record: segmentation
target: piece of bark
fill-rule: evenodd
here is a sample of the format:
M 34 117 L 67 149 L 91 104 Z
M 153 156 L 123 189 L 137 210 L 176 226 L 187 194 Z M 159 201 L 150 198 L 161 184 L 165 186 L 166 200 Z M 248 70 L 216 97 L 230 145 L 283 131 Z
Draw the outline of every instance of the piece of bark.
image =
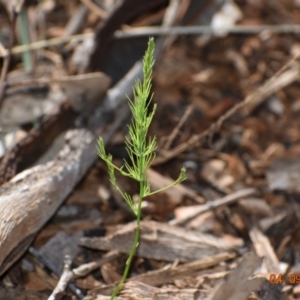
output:
M 172 287 L 164 288 L 158 288 L 147 285 L 142 283 L 132 282 L 127 282 L 121 292 L 120 295 L 115 298 L 117 300 L 151 300 L 153 299 L 158 300 L 176 300 L 180 299 L 203 300 L 205 299 L 205 295 L 200 297 L 201 293 L 198 289 L 180 289 Z M 91 295 L 86 296 L 84 300 L 107 300 L 111 298 L 108 296 L 98 295 L 93 292 L 89 294 Z
M 237 255 L 234 253 L 227 252 L 223 252 L 216 255 L 208 257 L 182 265 L 180 265 L 170 269 L 163 268 L 159 270 L 151 271 L 147 273 L 137 276 L 130 278 L 129 281 L 140 282 L 154 286 L 159 286 L 164 284 L 173 282 L 175 280 L 180 279 L 195 272 L 212 267 L 219 264 L 220 262 L 232 259 Z
M 78 239 L 82 237 L 83 233 L 79 231 L 71 236 L 67 235 L 64 231 L 60 231 L 49 240 L 47 242 L 45 245 L 43 245 L 39 251 L 41 255 L 49 261 L 62 273 L 64 266 L 64 260 L 67 254 L 70 258 L 72 262 L 76 256 L 80 253 L 80 248 L 77 243 Z
M 221 253 L 225 250 L 232 250 L 242 246 L 244 241 L 239 240 L 234 244 L 220 238 L 215 237 L 211 235 L 198 233 L 178 227 L 162 223 L 151 221 L 143 221 L 141 224 L 141 233 L 139 245 L 137 252 L 137 256 L 153 259 L 168 261 L 188 262 L 200 259 Z M 104 250 L 116 250 L 122 253 L 130 254 L 129 253 L 133 243 L 134 235 L 134 231 L 136 227 L 136 223 L 131 223 L 124 226 L 116 232 L 106 237 L 94 238 L 84 238 L 80 239 L 80 245 L 95 249 Z
M 264 278 L 255 278 L 249 281 L 249 278 L 253 273 L 262 263 L 262 259 L 255 254 L 251 252 L 244 255 L 243 259 L 239 266 L 230 273 L 228 277 L 210 296 L 209 300 L 225 300 L 229 299 L 236 300 L 247 300 L 249 295 L 251 291 L 259 290 L 263 284 L 267 280 Z
M 0 274 L 7 270 L 12 263 L 24 253 L 30 243 L 33 236 L 50 218 L 90 167 L 95 160 L 97 156 L 95 149 L 94 138 L 90 132 L 82 129 L 69 131 L 66 135 L 66 144 L 55 159 L 44 165 L 39 165 L 21 173 L 10 181 L 0 187 L 0 201 L 1 211 L 0 234 Z

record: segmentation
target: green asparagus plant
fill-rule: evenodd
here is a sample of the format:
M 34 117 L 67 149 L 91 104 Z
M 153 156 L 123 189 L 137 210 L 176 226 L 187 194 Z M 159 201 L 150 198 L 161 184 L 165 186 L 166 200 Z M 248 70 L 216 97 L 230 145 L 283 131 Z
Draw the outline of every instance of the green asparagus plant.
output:
M 111 183 L 124 199 L 136 217 L 136 225 L 134 241 L 128 258 L 122 278 L 120 282 L 115 289 L 110 299 L 114 299 L 118 294 L 122 288 L 126 280 L 132 260 L 134 256 L 139 243 L 140 231 L 142 200 L 146 197 L 157 193 L 173 186 L 181 182 L 185 179 L 185 170 L 183 167 L 177 180 L 170 185 L 155 191 L 151 191 L 149 182 L 147 178 L 146 172 L 155 158 L 156 140 L 156 136 L 147 138 L 147 133 L 156 109 L 156 104 L 151 112 L 149 106 L 152 99 L 151 88 L 152 70 L 154 63 L 154 50 L 155 46 L 153 38 L 149 38 L 148 47 L 143 59 L 143 81 L 137 80 L 133 89 L 133 100 L 128 99 L 129 106 L 132 114 L 132 118 L 131 125 L 128 126 L 129 130 L 128 136 L 125 137 L 125 145 L 129 157 L 129 161 L 125 161 L 123 167 L 118 167 L 113 164 L 113 159 L 111 155 L 106 153 L 103 140 L 100 136 L 98 143 L 98 153 L 101 159 L 105 161 L 108 167 L 108 171 Z M 115 173 L 115 169 L 123 175 L 131 178 L 139 182 L 139 195 L 137 203 L 134 201 L 133 197 L 122 191 L 116 182 Z

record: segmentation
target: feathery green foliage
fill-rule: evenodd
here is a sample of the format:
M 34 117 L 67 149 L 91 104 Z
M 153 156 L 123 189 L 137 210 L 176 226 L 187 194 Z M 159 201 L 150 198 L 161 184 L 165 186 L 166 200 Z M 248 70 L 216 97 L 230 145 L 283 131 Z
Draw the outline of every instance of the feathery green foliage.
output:
M 106 153 L 103 140 L 100 136 L 98 143 L 98 153 L 101 159 L 105 161 L 108 167 L 109 178 L 112 184 L 121 195 L 129 206 L 132 211 L 136 216 L 136 222 L 137 224 L 135 232 L 134 242 L 128 258 L 122 278 L 120 282 L 115 289 L 111 297 L 111 300 L 117 296 L 126 281 L 131 263 L 139 243 L 141 215 L 141 206 L 143 198 L 157 193 L 175 185 L 181 182 L 185 179 L 185 170 L 183 167 L 177 180 L 170 185 L 156 191 L 151 192 L 150 184 L 145 173 L 155 158 L 156 140 L 156 136 L 147 138 L 147 134 L 156 109 L 155 103 L 153 110 L 149 112 L 149 105 L 153 96 L 151 92 L 152 69 L 154 64 L 154 50 L 155 46 L 153 38 L 149 38 L 148 46 L 143 61 L 143 71 L 144 81 L 137 80 L 133 89 L 133 96 L 134 100 L 128 99 L 129 106 L 132 114 L 132 120 L 129 126 L 129 134 L 125 138 L 125 144 L 129 157 L 129 161 L 125 161 L 121 169 L 113 164 L 111 155 Z M 120 189 L 116 181 L 115 174 L 115 169 L 123 175 L 131 178 L 139 182 L 139 195 L 137 204 L 134 202 L 133 197 L 127 194 Z

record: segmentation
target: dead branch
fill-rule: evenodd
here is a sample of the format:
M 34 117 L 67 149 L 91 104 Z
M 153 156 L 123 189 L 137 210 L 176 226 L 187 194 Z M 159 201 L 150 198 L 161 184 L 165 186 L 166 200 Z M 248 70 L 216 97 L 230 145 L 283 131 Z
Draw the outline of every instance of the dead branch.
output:
M 21 256 L 27 248 L 28 244 L 28 239 L 32 240 L 34 235 L 50 218 L 79 181 L 94 162 L 97 156 L 95 149 L 94 138 L 90 132 L 82 129 L 69 131 L 66 135 L 65 140 L 65 145 L 56 158 L 44 165 L 39 165 L 21 173 L 10 181 L 0 187 L 0 201 L 1 211 L 0 234 L 0 275 L 9 268 L 15 260 Z
M 179 225 L 184 223 L 192 219 L 205 212 L 222 206 L 231 204 L 244 197 L 248 197 L 258 192 L 253 188 L 249 188 L 247 189 L 241 190 L 234 193 L 230 195 L 228 195 L 222 198 L 209 202 L 206 203 L 206 204 L 194 206 L 192 211 L 188 214 L 186 214 L 184 218 L 170 220 L 169 224 L 175 225 Z

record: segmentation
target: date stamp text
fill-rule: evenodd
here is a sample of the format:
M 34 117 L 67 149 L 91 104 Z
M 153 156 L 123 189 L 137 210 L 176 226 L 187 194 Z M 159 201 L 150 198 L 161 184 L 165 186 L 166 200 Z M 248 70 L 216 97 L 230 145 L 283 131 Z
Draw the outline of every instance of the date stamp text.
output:
M 281 284 L 284 282 L 287 284 L 293 285 L 294 284 L 300 284 L 300 273 L 292 273 L 284 277 L 282 274 L 270 274 L 269 278 L 268 278 L 270 283 L 273 284 Z

